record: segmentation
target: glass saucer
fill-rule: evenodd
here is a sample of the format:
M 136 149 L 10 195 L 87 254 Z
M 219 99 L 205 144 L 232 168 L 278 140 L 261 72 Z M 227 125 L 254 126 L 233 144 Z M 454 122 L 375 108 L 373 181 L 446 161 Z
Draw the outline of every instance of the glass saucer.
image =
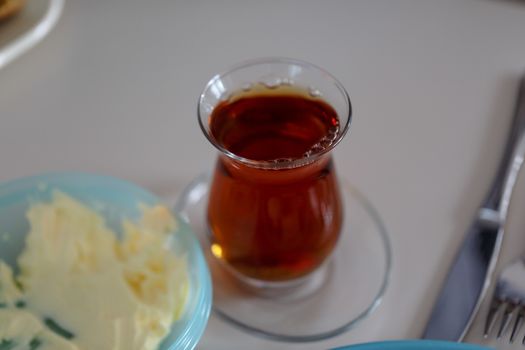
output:
M 243 330 L 258 336 L 280 341 L 295 342 L 305 342 L 326 339 L 340 334 L 352 328 L 365 318 L 379 305 L 387 287 L 391 266 L 391 249 L 388 233 L 379 215 L 369 200 L 354 187 L 347 183 L 342 183 L 345 212 L 345 219 L 342 233 L 337 246 L 330 260 L 309 279 L 308 284 L 299 294 L 283 297 L 266 297 L 250 293 L 233 281 L 231 275 L 211 253 L 208 235 L 206 212 L 210 175 L 202 174 L 186 187 L 176 201 L 175 208 L 179 215 L 188 222 L 203 246 L 212 276 L 213 284 L 213 309 L 216 315 L 225 321 Z

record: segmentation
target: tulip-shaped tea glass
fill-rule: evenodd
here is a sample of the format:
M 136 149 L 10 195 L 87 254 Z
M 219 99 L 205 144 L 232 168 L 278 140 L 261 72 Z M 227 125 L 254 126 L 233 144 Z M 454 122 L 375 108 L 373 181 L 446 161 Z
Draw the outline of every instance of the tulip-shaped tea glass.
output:
M 309 63 L 290 59 L 270 58 L 246 62 L 212 78 L 200 96 L 198 107 L 199 122 L 205 136 L 219 151 L 212 174 L 197 177 L 178 197 L 175 208 L 199 236 L 207 252 L 207 260 L 212 273 L 214 294 L 213 311 L 224 320 L 254 334 L 275 340 L 295 342 L 314 341 L 331 337 L 348 330 L 369 314 L 378 304 L 386 288 L 390 267 L 390 250 L 387 234 L 377 212 L 364 196 L 337 175 L 332 152 L 348 131 L 352 113 L 349 97 L 342 85 L 329 73 Z
M 286 59 L 267 59 L 246 63 L 213 78 L 207 85 L 199 100 L 199 123 L 208 140 L 220 151 L 211 183 L 207 214 L 212 253 L 243 283 L 262 293 L 282 293 L 298 286 L 327 261 L 338 241 L 343 221 L 342 199 L 331 152 L 347 132 L 351 118 L 351 106 L 349 98 L 343 86 L 327 72 L 308 63 Z

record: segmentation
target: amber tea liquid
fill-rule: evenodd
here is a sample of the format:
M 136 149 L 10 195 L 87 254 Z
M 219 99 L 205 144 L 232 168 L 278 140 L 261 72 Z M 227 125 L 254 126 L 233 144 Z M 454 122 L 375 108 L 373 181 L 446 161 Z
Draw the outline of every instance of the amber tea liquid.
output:
M 211 235 L 213 253 L 242 275 L 258 280 L 279 282 L 304 277 L 321 265 L 332 252 L 338 239 L 343 219 L 341 199 L 332 158 L 328 153 L 314 158 L 311 162 L 297 166 L 296 160 L 317 154 L 331 145 L 339 133 L 339 120 L 334 109 L 320 98 L 310 97 L 306 91 L 287 88 L 272 89 L 257 89 L 248 93 L 240 93 L 216 106 L 209 119 L 209 125 L 212 136 L 218 144 L 235 155 L 250 160 L 276 164 L 275 168 L 260 168 L 221 154 L 218 159 L 211 186 L 208 208 L 208 218 Z

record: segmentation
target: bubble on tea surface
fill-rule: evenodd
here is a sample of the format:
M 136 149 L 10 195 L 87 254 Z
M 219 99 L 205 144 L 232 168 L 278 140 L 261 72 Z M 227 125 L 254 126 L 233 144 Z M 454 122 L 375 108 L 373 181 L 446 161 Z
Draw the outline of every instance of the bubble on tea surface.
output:
M 325 147 L 324 148 L 320 142 L 312 146 L 310 150 L 313 152 L 311 153 L 317 153 L 322 151 L 326 148 Z
M 277 164 L 284 163 L 294 161 L 294 159 L 292 158 L 276 158 L 278 159 L 274 159 L 269 162 Z
M 336 125 L 328 130 L 326 136 L 322 137 L 319 141 L 310 147 L 308 151 L 303 154 L 303 157 L 309 157 L 317 153 L 319 153 L 327 149 L 333 145 L 337 138 L 339 131 L 339 125 Z
M 293 86 L 294 84 L 294 83 L 293 79 L 289 78 L 283 78 L 281 84 L 281 85 L 286 86 Z
M 308 90 L 309 95 L 312 97 L 316 98 L 321 96 L 322 94 L 320 90 L 313 87 L 309 87 Z
M 336 140 L 339 132 L 339 126 L 331 128 L 330 129 L 327 134 L 326 137 L 327 138 L 332 142 Z
M 330 147 L 333 142 L 331 139 L 324 137 L 319 143 L 320 146 L 324 149 Z
M 274 89 L 278 87 L 282 84 L 282 79 L 278 77 L 272 76 L 273 77 L 268 77 L 263 79 L 261 82 L 264 86 L 270 89 Z

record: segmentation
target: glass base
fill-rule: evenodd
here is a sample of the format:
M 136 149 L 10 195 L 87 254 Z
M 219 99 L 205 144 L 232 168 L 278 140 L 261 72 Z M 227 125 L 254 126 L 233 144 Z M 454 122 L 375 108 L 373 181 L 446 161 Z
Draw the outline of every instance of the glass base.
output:
M 233 284 L 230 288 L 232 293 L 236 293 L 238 289 L 253 295 L 264 298 L 275 298 L 281 301 L 294 301 L 309 295 L 317 291 L 326 281 L 329 275 L 330 269 L 330 260 L 325 263 L 307 276 L 289 281 L 281 281 L 277 282 L 265 281 L 250 278 L 240 273 L 227 264 L 227 263 L 211 254 L 207 259 L 213 271 L 212 274 L 216 276 L 217 281 L 220 281 L 222 287 L 227 288 L 224 284 Z M 201 243 L 206 250 L 210 248 L 209 243 L 201 239 Z
M 338 335 L 352 328 L 369 315 L 379 304 L 387 287 L 391 265 L 391 249 L 387 231 L 379 215 L 372 205 L 359 191 L 349 184 L 342 182 L 344 205 L 344 224 L 339 242 L 331 258 L 320 268 L 303 280 L 291 284 L 278 286 L 243 283 L 231 273 L 225 264 L 211 253 L 207 227 L 206 210 L 209 182 L 209 175 L 200 175 L 181 194 L 176 201 L 175 210 L 188 222 L 203 246 L 212 276 L 213 284 L 213 309 L 215 314 L 227 322 L 255 335 L 280 341 L 295 342 L 317 341 Z

